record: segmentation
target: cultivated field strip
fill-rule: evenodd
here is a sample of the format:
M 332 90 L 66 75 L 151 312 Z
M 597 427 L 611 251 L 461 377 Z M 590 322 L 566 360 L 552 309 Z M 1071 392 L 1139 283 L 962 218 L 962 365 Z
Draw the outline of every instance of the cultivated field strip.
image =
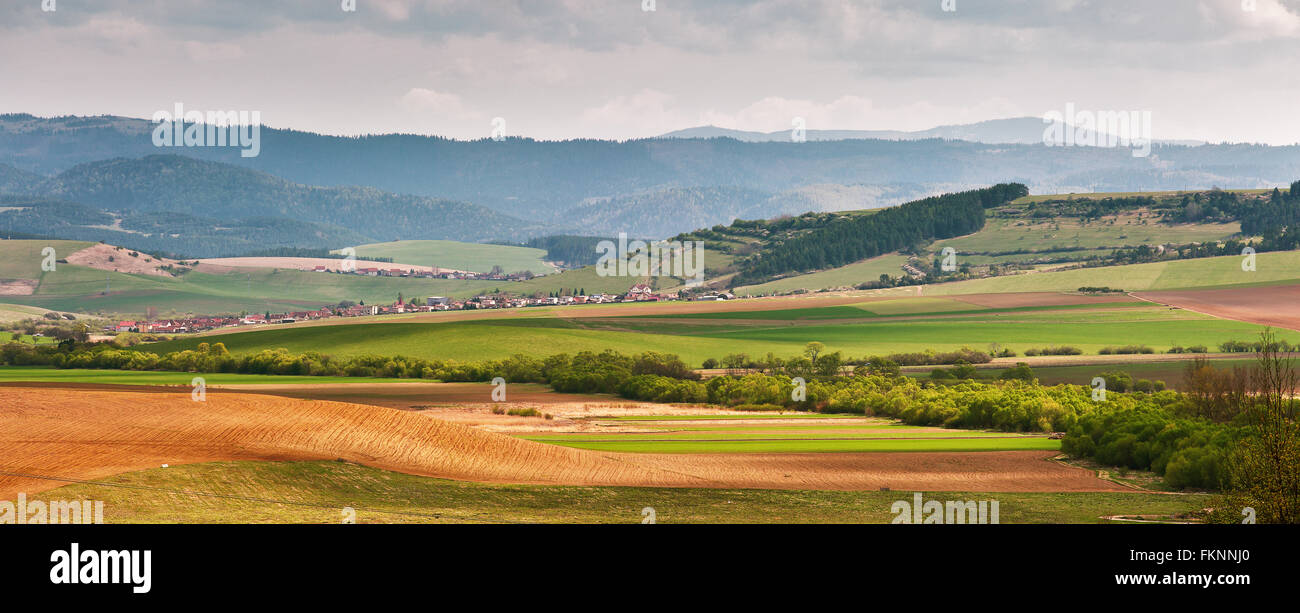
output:
M 861 490 L 878 488 L 979 491 L 1112 491 L 1118 488 L 1086 471 L 1044 461 L 1054 452 L 771 454 L 625 454 L 579 450 L 521 440 L 402 411 L 380 407 L 245 394 L 209 394 L 205 402 L 192 401 L 188 393 L 147 393 L 0 387 L 0 472 L 88 479 L 159 466 L 223 460 L 345 460 L 387 470 L 467 481 L 541 484 Z M 42 491 L 59 483 L 10 475 L 0 477 L 0 499 Z

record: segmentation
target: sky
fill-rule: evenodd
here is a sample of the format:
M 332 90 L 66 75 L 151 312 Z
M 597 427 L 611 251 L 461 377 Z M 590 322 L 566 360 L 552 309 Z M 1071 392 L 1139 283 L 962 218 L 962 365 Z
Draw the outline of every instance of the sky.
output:
M 881 129 L 906 130 L 1065 111 L 1067 103 L 1086 112 L 1150 111 L 1153 138 L 1281 144 L 1300 143 L 1300 0 L 0 0 L 0 112 L 149 117 L 180 102 L 189 110 L 258 110 L 264 125 L 332 134 L 419 133 L 466 139 L 491 137 L 496 117 L 504 120 L 504 134 L 550 140 L 578 138 L 634 139 L 702 125 L 766 132 L 788 130 L 797 116 L 811 130 Z

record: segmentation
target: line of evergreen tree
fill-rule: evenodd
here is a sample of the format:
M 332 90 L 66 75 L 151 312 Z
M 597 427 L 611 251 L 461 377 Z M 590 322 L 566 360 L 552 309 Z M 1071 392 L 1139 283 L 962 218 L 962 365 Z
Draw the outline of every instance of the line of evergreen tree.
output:
M 1029 193 L 1024 184 L 1010 183 L 983 189 L 933 197 L 868 214 L 837 219 L 823 226 L 779 244 L 743 262 L 735 281 L 735 285 L 758 283 L 780 274 L 837 267 L 937 239 L 950 238 L 976 232 L 984 227 L 986 209 L 1004 205 Z

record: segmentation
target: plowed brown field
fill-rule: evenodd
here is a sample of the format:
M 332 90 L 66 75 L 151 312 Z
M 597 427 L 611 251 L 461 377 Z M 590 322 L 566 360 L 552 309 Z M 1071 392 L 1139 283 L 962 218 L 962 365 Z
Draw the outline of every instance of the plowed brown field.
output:
M 1295 330 L 1300 330 L 1300 285 L 1285 285 L 1201 290 L 1135 292 L 1134 296 L 1151 301 L 1217 317 Z
M 0 500 L 50 489 L 62 483 L 23 475 L 90 479 L 167 464 L 230 460 L 345 460 L 405 473 L 473 481 L 542 484 L 859 490 L 881 488 L 936 491 L 1124 491 L 1119 486 L 1096 478 L 1091 472 L 1045 461 L 1051 452 L 811 454 L 620 454 L 579 450 L 529 442 L 407 412 L 380 407 L 247 394 L 209 394 L 205 402 L 192 401 L 188 394 L 17 388 L 0 388 L 0 473 Z

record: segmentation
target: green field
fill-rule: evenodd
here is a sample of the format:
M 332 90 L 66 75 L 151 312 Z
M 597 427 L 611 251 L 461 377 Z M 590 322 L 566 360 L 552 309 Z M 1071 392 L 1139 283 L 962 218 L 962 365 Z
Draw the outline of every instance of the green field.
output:
M 231 351 L 239 354 L 283 347 L 294 353 L 316 351 L 337 356 L 379 354 L 472 361 L 501 358 L 517 353 L 539 356 L 565 352 L 615 350 L 629 355 L 649 350 L 676 354 L 697 367 L 706 359 L 742 352 L 756 358 L 770 352 L 780 356 L 798 355 L 809 341 L 818 341 L 851 357 L 927 350 L 954 350 L 965 346 L 982 349 L 995 342 L 1018 353 L 1051 345 L 1072 345 L 1092 354 L 1107 346 L 1146 344 L 1161 352 L 1175 344 L 1216 346 L 1224 341 L 1254 339 L 1264 327 L 1179 310 L 1121 305 L 1109 308 L 1066 308 L 963 314 L 940 313 L 930 317 L 884 317 L 859 322 L 828 324 L 808 315 L 813 309 L 799 309 L 800 319 L 759 320 L 722 318 L 693 320 L 658 317 L 575 318 L 535 317 L 428 323 L 347 324 L 311 327 L 288 327 L 177 340 L 141 346 L 137 349 L 159 353 L 194 348 L 199 342 L 224 342 Z M 1285 331 L 1281 337 L 1300 343 L 1300 333 Z M 845 307 L 826 307 L 830 317 L 837 317 Z M 881 301 L 870 306 L 880 310 Z
M 961 451 L 1060 450 L 1060 441 L 1044 437 L 992 432 L 909 426 L 888 420 L 860 417 L 848 420 L 838 416 L 818 416 L 826 419 L 805 418 L 792 423 L 741 423 L 724 421 L 702 426 L 699 420 L 679 422 L 672 418 L 634 422 L 642 431 L 632 432 L 619 431 L 521 435 L 527 440 L 583 449 L 635 453 L 765 453 Z M 597 426 L 609 426 L 621 423 L 601 418 L 586 420 Z
M 1134 381 L 1141 379 L 1164 381 L 1169 389 L 1182 389 L 1184 370 L 1190 359 L 1183 361 L 1138 361 L 1122 362 L 1124 356 L 1117 356 L 1118 363 L 1072 366 L 1041 366 L 1033 368 L 1034 374 L 1043 385 L 1069 384 L 1087 386 L 1093 378 L 1107 372 L 1116 371 L 1126 372 L 1131 375 Z M 1215 368 L 1222 369 L 1254 366 L 1258 361 L 1250 357 L 1239 359 L 1217 359 L 1210 362 Z M 1004 368 L 980 368 L 980 378 L 995 378 Z M 929 377 L 928 369 L 924 372 L 906 372 L 909 376 Z
M 247 269 L 227 274 L 190 272 L 176 278 L 145 275 L 131 275 L 64 264 L 51 272 L 39 272 L 39 260 L 36 272 L 27 270 L 14 277 L 38 279 L 40 283 L 33 295 L 4 297 L 7 303 L 54 310 L 140 317 L 148 307 L 156 307 L 160 315 L 257 313 L 314 309 L 348 300 L 370 304 L 391 304 L 401 295 L 407 299 L 437 295 L 463 298 L 510 285 L 506 282 L 400 278 L 326 274 L 292 270 Z M 45 243 L 41 241 L 0 241 L 11 252 Z
M 444 480 L 389 472 L 344 462 L 207 462 L 119 474 L 93 483 L 73 483 L 29 497 L 44 500 L 103 500 L 106 523 L 340 523 L 344 506 L 354 508 L 357 523 L 641 523 L 643 508 L 652 507 L 659 523 L 888 523 L 896 516 L 890 509 L 895 500 L 911 500 L 912 492 L 864 492 L 733 489 L 547 486 L 485 484 Z M 1144 492 L 1118 493 L 1001 493 L 945 492 L 925 496 L 947 500 L 999 500 L 1000 523 L 1105 523 L 1104 515 L 1167 515 L 1197 511 L 1210 499 L 1205 495 L 1171 495 Z
M 406 240 L 355 246 L 357 259 L 388 258 L 398 263 L 486 273 L 499 265 L 506 273 L 528 271 L 541 275 L 555 272 L 555 268 L 545 262 L 546 250 L 525 247 L 438 240 Z
M 1049 220 L 990 218 L 984 229 L 972 235 L 938 241 L 931 248 L 937 253 L 945 247 L 953 247 L 958 253 L 958 264 L 963 262 L 962 253 L 1002 253 L 1021 250 L 1040 251 L 1051 249 L 1099 250 L 1104 255 L 1118 247 L 1175 243 L 1180 244 L 1221 240 L 1240 233 L 1240 224 L 1235 222 L 1224 224 L 1175 224 L 1147 223 L 1125 216 L 1113 224 L 1102 221 L 1094 221 L 1084 225 L 1078 219 L 1065 217 Z M 1034 254 L 1018 254 L 1015 258 L 1026 259 Z
M 53 272 L 40 271 L 41 249 L 48 245 L 55 247 L 60 258 L 92 244 L 68 241 L 0 240 L 0 280 L 31 279 L 40 282 L 33 295 L 6 296 L 0 319 L 25 307 L 139 318 L 150 307 L 157 308 L 160 315 L 261 313 L 314 309 L 348 300 L 370 304 L 392 304 L 400 293 L 406 300 L 436 295 L 463 298 L 499 289 L 508 290 L 524 285 L 498 281 L 472 281 L 433 279 L 413 279 L 327 274 L 293 270 L 243 269 L 223 275 L 191 271 L 178 277 L 127 274 L 59 263 Z M 622 291 L 630 285 L 626 279 L 619 279 Z M 518 249 L 513 247 L 483 246 L 498 249 Z
M 55 250 L 55 259 L 63 259 L 76 252 L 93 245 L 94 243 L 79 241 L 49 240 L 0 240 L 0 280 L 21 279 L 36 279 L 42 275 L 43 249 L 49 246 Z M 56 269 L 63 266 L 57 264 Z
M 24 320 L 29 319 L 40 319 L 47 310 L 41 308 L 21 305 L 7 304 L 0 304 L 0 323 Z
M 34 337 L 24 333 L 21 341 L 20 342 L 28 344 L 56 344 L 58 341 L 52 337 Z M 10 332 L 0 332 L 0 343 L 13 341 L 14 333 Z
M 653 441 L 625 440 L 562 440 L 550 439 L 543 442 L 569 447 L 592 450 L 631 453 L 817 453 L 864 452 L 972 452 L 1038 450 L 1060 451 L 1060 441 L 1043 438 L 991 439 L 859 440 L 829 440 L 823 439 L 768 441 L 737 440 L 733 441 L 657 440 Z
M 1203 190 L 1173 190 L 1169 191 L 1121 192 L 1111 192 L 1030 195 L 1012 201 L 1011 205 L 1018 205 L 1033 202 L 1042 202 L 1058 200 L 1078 200 L 1083 201 L 1113 198 L 1147 197 L 1156 198 L 1171 197 L 1203 193 Z M 1227 191 L 1240 194 L 1266 195 L 1273 189 L 1232 189 Z
M 1240 235 L 1240 223 L 1165 224 L 1158 221 L 1159 217 L 1147 209 L 1133 209 L 1091 220 L 1064 213 L 1047 218 L 1030 215 L 1025 204 L 1062 198 L 1060 196 L 1022 198 L 1007 206 L 989 211 L 985 226 L 973 234 L 939 240 L 929 245 L 920 260 L 933 260 L 947 247 L 957 251 L 957 265 L 984 266 L 998 264 L 1074 263 L 1111 255 L 1115 249 L 1145 245 L 1204 243 L 1216 242 Z M 909 258 L 899 254 L 888 254 L 838 268 L 793 276 L 757 285 L 735 288 L 737 295 L 760 295 L 768 293 L 787 293 L 801 289 L 811 291 L 853 287 L 863 283 L 878 281 L 882 273 L 894 277 L 904 276 L 903 266 Z M 1008 216 L 1007 209 L 1021 209 L 1019 216 Z
M 924 295 L 943 295 L 1056 291 L 1074 291 L 1081 287 L 1108 287 L 1133 291 L 1273 284 L 1300 280 L 1300 251 L 1257 253 L 1256 272 L 1244 272 L 1241 267 L 1243 257 L 1237 256 L 1169 261 L 1110 267 L 1087 268 L 1052 272 L 1043 272 L 988 278 L 925 286 Z
M 208 386 L 259 384 L 308 384 L 353 383 L 363 384 L 380 383 L 401 383 L 421 380 L 403 379 L 294 376 L 259 375 L 231 373 L 198 373 L 73 369 L 66 370 L 49 367 L 30 367 L 0 366 L 0 383 L 11 382 L 79 383 L 90 384 L 189 386 L 194 377 L 203 377 Z

